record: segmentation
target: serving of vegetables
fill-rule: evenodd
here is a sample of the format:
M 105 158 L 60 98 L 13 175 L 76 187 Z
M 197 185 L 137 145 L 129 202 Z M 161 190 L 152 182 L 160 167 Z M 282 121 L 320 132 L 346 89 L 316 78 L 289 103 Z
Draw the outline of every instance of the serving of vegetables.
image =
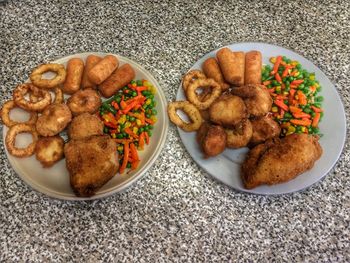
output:
M 135 170 L 138 166 L 140 162 L 138 151 L 144 149 L 145 145 L 150 143 L 150 138 L 152 135 L 152 131 L 157 120 L 156 102 L 154 98 L 156 91 L 155 87 L 148 80 L 139 80 L 135 81 L 131 81 L 128 85 L 121 89 L 113 96 L 102 104 L 99 112 L 99 116 L 104 123 L 104 133 L 108 134 L 114 139 L 117 144 L 117 148 L 119 155 L 119 160 L 120 164 L 119 173 L 124 173 L 128 169 Z
M 272 113 L 275 121 L 279 123 L 281 127 L 281 136 L 286 136 L 295 133 L 305 133 L 321 135 L 319 129 L 319 123 L 322 119 L 323 115 L 322 103 L 323 97 L 318 94 L 321 90 L 319 82 L 315 79 L 315 75 L 302 68 L 301 64 L 297 61 L 293 61 L 283 56 L 278 56 L 269 58 L 273 66 L 265 65 L 262 71 L 262 77 L 263 85 L 265 85 L 273 98 Z

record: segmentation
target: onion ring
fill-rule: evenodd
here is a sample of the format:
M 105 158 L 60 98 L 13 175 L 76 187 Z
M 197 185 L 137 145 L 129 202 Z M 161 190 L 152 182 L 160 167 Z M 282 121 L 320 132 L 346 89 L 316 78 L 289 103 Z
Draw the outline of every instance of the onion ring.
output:
M 3 104 L 3 106 L 1 110 L 1 118 L 3 123 L 8 127 L 14 126 L 14 125 L 22 123 L 24 124 L 33 125 L 36 123 L 37 119 L 37 113 L 35 112 L 29 112 L 30 116 L 29 120 L 22 122 L 15 121 L 11 120 L 9 114 L 12 109 L 17 107 L 13 100 L 9 100 Z
M 199 129 L 202 123 L 202 117 L 199 111 L 194 105 L 187 101 L 176 101 L 168 104 L 168 109 L 167 109 L 170 120 L 176 125 L 185 131 L 190 132 L 195 131 Z M 176 111 L 179 109 L 181 109 L 190 118 L 191 122 L 189 123 L 186 122 L 180 118 Z
M 13 99 L 16 105 L 23 109 L 30 111 L 37 111 L 35 112 L 41 111 L 51 103 L 51 96 L 49 92 L 45 90 L 42 90 L 30 83 L 24 83 L 26 84 L 21 84 L 17 86 L 13 92 Z M 40 98 L 42 99 L 36 102 L 33 102 L 26 100 L 24 96 L 29 92 L 33 93 L 35 96 Z
M 53 90 L 55 94 L 54 101 L 53 99 L 52 103 L 56 103 L 59 104 L 64 102 L 64 97 L 62 89 L 58 86 L 53 89 Z M 37 102 L 40 98 L 41 97 L 37 97 L 34 93 L 30 93 L 30 100 L 33 102 Z
M 101 102 L 101 98 L 99 95 L 95 90 L 91 89 L 86 89 L 84 90 L 80 90 L 73 94 L 67 101 L 67 105 L 71 111 L 74 116 L 76 116 L 83 113 L 88 113 L 92 114 L 96 112 L 101 105 L 102 101 Z
M 187 88 L 186 94 L 189 101 L 194 105 L 200 110 L 204 110 L 210 107 L 211 104 L 220 96 L 222 91 L 219 83 L 212 79 L 198 79 L 190 83 L 190 84 Z M 201 87 L 210 87 L 212 90 L 210 97 L 206 96 L 206 101 L 201 101 L 199 96 L 197 95 L 196 90 L 197 89 Z
M 61 84 L 65 81 L 66 76 L 66 72 L 65 67 L 61 64 L 42 64 L 34 69 L 30 75 L 31 82 L 35 85 L 40 88 L 47 89 L 51 89 Z M 53 72 L 57 73 L 55 77 L 51 79 L 43 79 L 42 76 L 45 73 L 50 71 Z
M 188 72 L 183 78 L 182 86 L 185 92 L 190 84 L 191 83 L 195 80 L 198 79 L 206 79 L 206 77 L 204 73 L 200 70 L 192 70 Z
M 26 124 L 20 123 L 10 127 L 6 135 L 5 142 L 8 152 L 12 155 L 18 157 L 26 157 L 30 156 L 34 153 L 37 140 L 38 140 L 38 134 L 35 129 L 34 126 Z M 31 133 L 31 134 L 33 138 L 33 142 L 26 147 L 24 148 L 19 148 L 15 146 L 15 144 L 16 136 L 20 133 Z

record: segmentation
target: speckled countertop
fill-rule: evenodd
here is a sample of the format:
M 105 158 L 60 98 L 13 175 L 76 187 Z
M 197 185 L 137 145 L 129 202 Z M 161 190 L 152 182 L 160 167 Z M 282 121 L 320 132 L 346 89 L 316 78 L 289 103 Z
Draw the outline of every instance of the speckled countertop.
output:
M 239 193 L 214 180 L 196 165 L 185 150 L 173 125 L 171 125 L 166 145 L 159 158 L 144 178 L 124 192 L 104 199 L 90 202 L 69 202 L 54 200 L 32 190 L 22 182 L 9 165 L 1 141 L 0 178 L 0 261 L 67 262 L 75 261 L 94 262 L 223 262 L 232 261 L 283 262 L 350 262 L 350 196 L 349 165 L 350 149 L 348 139 L 340 159 L 325 179 L 303 192 L 280 196 L 267 197 Z M 168 100 L 173 100 L 182 75 L 204 54 L 226 44 L 247 41 L 260 41 L 280 45 L 296 51 L 316 64 L 333 81 L 343 100 L 349 124 L 350 90 L 349 72 L 350 56 L 350 1 L 246 1 L 105 1 L 47 1 L 35 1 L 6 1 L 0 4 L 0 103 L 9 99 L 14 86 L 28 77 L 28 73 L 35 65 L 70 54 L 89 51 L 100 51 L 116 53 L 133 59 L 152 72 L 163 88 Z

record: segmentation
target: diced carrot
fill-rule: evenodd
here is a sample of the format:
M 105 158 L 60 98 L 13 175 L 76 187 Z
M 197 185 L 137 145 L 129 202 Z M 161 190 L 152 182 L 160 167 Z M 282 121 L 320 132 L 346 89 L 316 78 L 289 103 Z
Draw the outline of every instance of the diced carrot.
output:
M 130 128 L 126 128 L 124 129 L 125 133 L 126 133 L 132 137 L 136 139 L 138 139 L 139 136 L 133 132 Z
M 275 92 L 275 87 L 271 88 L 266 89 L 271 93 Z
M 264 80 L 263 85 L 267 86 L 267 85 L 271 84 L 271 80 L 266 80 L 268 81 L 265 81 Z
M 118 125 L 110 122 L 105 121 L 104 124 L 105 126 L 115 129 L 117 129 L 118 126 L 116 126 Z
M 129 143 L 132 141 L 129 139 L 114 139 L 115 142 L 118 143 L 124 144 Z
M 281 77 L 282 77 L 282 78 L 287 76 L 289 72 L 290 67 L 291 66 L 287 65 L 284 70 Z
M 150 141 L 149 134 L 147 132 L 143 132 L 145 133 L 146 144 L 148 145 Z
M 136 148 L 134 144 L 135 143 L 130 143 L 130 154 L 133 160 L 134 161 L 138 161 L 139 159 L 138 153 Z
M 296 112 L 292 113 L 295 118 L 309 118 L 307 119 L 311 118 L 311 115 L 303 112 L 297 113 L 299 112 Z
M 155 123 L 152 119 L 146 118 L 145 117 L 145 121 L 150 124 L 154 124 Z
M 280 64 L 282 61 L 282 56 L 277 56 L 276 61 L 274 64 L 273 70 L 272 70 L 270 74 L 273 75 L 277 73 L 278 71 L 278 67 L 279 69 Z
M 120 105 L 122 109 L 125 109 L 127 106 L 126 102 L 123 100 L 121 100 Z
M 277 73 L 275 73 L 275 79 L 279 82 L 280 82 L 281 84 L 282 80 L 279 74 Z
M 311 107 L 314 112 L 323 112 L 323 109 L 322 108 L 318 108 L 312 105 Z
M 137 160 L 131 163 L 131 170 L 135 170 L 140 162 L 140 160 Z
M 321 112 L 316 112 L 312 122 L 312 127 L 317 127 L 320 119 L 321 114 L 319 113 Z
M 311 124 L 311 120 L 304 120 L 292 119 L 289 121 L 293 124 L 303 126 L 309 126 Z
M 298 96 L 298 100 L 301 105 L 306 105 L 307 103 L 307 99 L 305 94 L 300 90 L 297 91 Z
M 142 151 L 144 148 L 144 142 L 145 144 L 144 137 L 145 139 L 144 135 L 145 136 L 143 132 L 142 132 L 139 137 L 139 146 Z
M 275 100 L 274 103 L 279 107 L 286 111 L 288 111 L 288 106 L 281 100 Z
M 125 170 L 128 162 L 129 156 L 129 143 L 125 143 L 124 146 L 124 155 L 122 164 L 119 170 L 119 171 L 121 174 L 124 173 Z
M 297 79 L 299 80 L 294 80 L 289 84 L 292 85 L 299 85 L 303 83 L 305 81 L 302 79 Z
M 289 109 L 292 113 L 301 113 L 302 111 L 302 109 L 292 105 L 291 106 L 290 104 Z

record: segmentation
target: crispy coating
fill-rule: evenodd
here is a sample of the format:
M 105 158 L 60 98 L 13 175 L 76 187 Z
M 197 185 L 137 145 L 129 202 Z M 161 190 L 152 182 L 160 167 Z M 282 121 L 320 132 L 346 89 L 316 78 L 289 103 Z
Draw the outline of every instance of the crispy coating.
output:
M 36 129 L 40 135 L 45 136 L 53 136 L 64 130 L 65 128 L 70 122 L 72 118 L 72 114 L 67 105 L 63 104 L 52 104 L 45 108 L 45 109 L 39 117 L 36 123 Z
M 253 148 L 248 154 L 242 166 L 242 177 L 245 188 L 251 189 L 263 184 L 272 185 L 289 181 L 304 172 L 312 168 L 316 160 L 320 158 L 322 154 L 322 149 L 318 141 L 318 137 L 313 136 L 306 134 L 293 134 L 281 139 L 277 138 L 268 140 L 264 144 L 260 144 Z
M 81 139 L 95 135 L 103 135 L 103 123 L 96 115 L 92 115 L 88 113 L 84 113 L 75 117 L 74 117 L 68 128 L 68 135 L 70 139 Z
M 15 121 L 11 119 L 9 115 L 11 110 L 17 107 L 13 100 L 9 100 L 3 104 L 1 111 L 1 118 L 3 123 L 8 127 L 10 127 L 20 123 L 26 124 L 33 125 L 36 123 L 37 119 L 37 113 L 35 112 L 29 112 L 30 115 L 29 120 L 22 122 Z
M 223 94 L 210 106 L 209 111 L 210 120 L 215 123 L 221 125 L 225 127 L 232 127 L 236 125 L 241 122 L 245 118 L 247 118 L 247 111 L 244 102 L 240 97 L 229 94 Z
M 94 136 L 79 140 L 72 140 L 65 144 L 64 151 L 66 159 L 66 166 L 70 176 L 70 183 L 75 193 L 79 196 L 89 197 L 93 195 L 118 172 L 119 165 L 116 144 L 113 139 L 106 135 L 101 136 Z
M 269 93 L 266 88 L 262 85 L 256 85 L 250 84 L 252 85 L 248 85 L 232 89 L 231 93 L 234 95 L 242 97 L 245 103 L 249 114 L 256 117 L 265 115 L 271 110 L 272 104 L 272 99 Z
M 227 83 L 225 81 L 218 63 L 216 59 L 212 57 L 207 59 L 203 62 L 202 67 L 204 73 L 207 78 L 211 78 L 218 82 L 220 85 L 223 91 L 229 89 L 230 85 Z
M 66 77 L 66 71 L 64 65 L 60 64 L 42 64 L 35 68 L 30 75 L 31 82 L 36 86 L 43 89 L 51 89 L 61 84 L 65 81 Z M 51 79 L 47 79 L 43 78 L 43 74 L 50 71 L 56 73 L 56 76 Z
M 208 124 L 209 123 L 203 123 L 200 128 L 197 132 L 197 142 L 199 143 L 200 147 L 204 154 L 205 158 L 212 157 L 217 155 L 224 151 L 226 146 L 226 134 L 224 130 L 221 126 Z
M 98 94 L 96 90 L 90 89 L 86 89 L 84 90 L 80 90 L 76 92 L 67 100 L 67 104 L 73 115 L 76 116 L 83 113 L 87 112 L 92 114 L 96 112 L 100 106 L 101 106 L 102 102 L 100 95 Z
M 252 126 L 250 121 L 248 120 L 250 119 L 243 119 L 241 122 L 234 127 L 230 129 L 225 129 L 225 131 L 227 136 L 227 140 L 226 147 L 234 149 L 239 148 L 247 146 L 247 145 L 251 139 L 253 132 Z
M 57 135 L 58 136 L 47 137 L 43 137 L 38 140 L 36 144 L 35 150 L 36 158 L 42 165 L 44 167 L 50 167 L 52 166 L 64 157 L 64 141 L 61 137 Z
M 187 101 L 176 101 L 168 104 L 167 110 L 170 119 L 174 124 L 182 129 L 187 132 L 192 132 L 198 130 L 202 123 L 202 117 L 199 111 L 194 105 Z M 187 115 L 191 122 L 187 122 L 180 118 L 181 117 L 177 114 L 177 110 L 181 110 Z
M 191 70 L 183 77 L 182 84 L 183 90 L 186 92 L 189 85 L 191 83 L 195 80 L 198 79 L 206 79 L 206 77 L 204 73 L 200 70 Z
M 270 117 L 266 115 L 266 116 L 261 117 L 254 119 L 251 120 L 252 127 L 253 129 L 253 133 L 249 143 L 249 147 L 254 146 L 267 140 L 276 137 L 280 135 L 281 130 L 279 124 Z

